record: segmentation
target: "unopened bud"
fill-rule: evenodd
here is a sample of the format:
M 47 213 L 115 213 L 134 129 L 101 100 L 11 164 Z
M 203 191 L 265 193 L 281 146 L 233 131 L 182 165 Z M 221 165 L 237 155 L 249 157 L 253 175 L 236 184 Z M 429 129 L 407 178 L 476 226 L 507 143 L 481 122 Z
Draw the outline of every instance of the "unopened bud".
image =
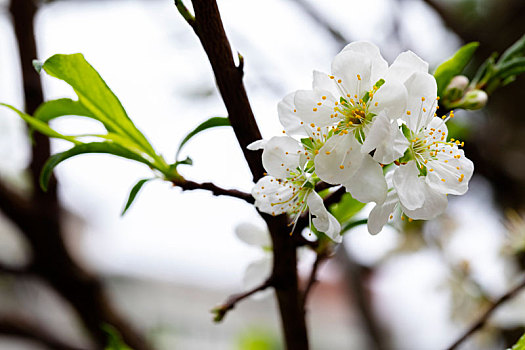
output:
M 467 92 L 458 104 L 458 107 L 470 110 L 474 110 L 479 109 L 485 106 L 488 100 L 488 96 L 486 92 L 482 90 L 476 90 L 472 90 Z
M 463 96 L 465 90 L 469 84 L 469 80 L 466 76 L 458 75 L 453 78 L 450 82 L 446 88 L 444 92 L 444 97 L 449 101 L 455 101 L 459 99 Z

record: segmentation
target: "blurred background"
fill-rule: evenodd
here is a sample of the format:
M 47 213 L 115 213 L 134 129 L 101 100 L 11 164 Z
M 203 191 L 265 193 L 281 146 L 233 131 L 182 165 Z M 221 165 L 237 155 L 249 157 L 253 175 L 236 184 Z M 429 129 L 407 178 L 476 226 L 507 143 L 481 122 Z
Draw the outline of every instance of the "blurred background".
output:
M 248 222 L 266 229 L 254 208 L 240 200 L 198 191 L 184 192 L 158 180 L 147 184 L 126 216 L 120 215 L 130 189 L 137 180 L 150 176 L 149 169 L 127 161 L 103 155 L 77 157 L 57 167 L 57 196 L 36 194 L 33 177 L 47 156 L 34 150 L 23 121 L 5 108 L 0 109 L 0 349 L 69 348 L 92 349 L 103 335 L 99 322 L 112 323 L 130 346 L 140 349 L 144 337 L 157 349 L 282 349 L 277 308 L 272 297 L 248 299 L 237 306 L 221 324 L 213 324 L 210 310 L 241 289 L 245 268 L 265 253 L 242 242 L 234 234 L 237 225 Z M 525 266 L 525 120 L 522 107 L 525 88 L 524 77 L 494 93 L 483 111 L 458 113 L 451 130 L 465 141 L 465 153 L 476 165 L 468 194 L 450 199 L 447 213 L 430 222 L 399 223 L 372 237 L 363 226 L 349 231 L 335 257 L 323 265 L 307 311 L 312 349 L 441 349 L 451 344 L 483 311 L 487 305 L 516 283 Z M 0 0 L 0 101 L 30 111 L 37 77 L 30 64 L 32 58 L 44 60 L 56 53 L 83 53 L 114 91 L 137 126 L 168 161 L 174 159 L 176 147 L 188 131 L 211 116 L 227 116 L 206 57 L 197 38 L 170 0 L 71 0 L 34 2 L 38 9 L 34 14 L 26 0 Z M 378 45 L 390 64 L 400 52 L 410 49 L 429 62 L 432 70 L 465 43 L 478 40 L 481 44 L 469 69 L 473 72 L 494 50 L 500 53 L 525 33 L 525 3 L 521 0 L 393 0 L 343 1 L 279 0 L 256 1 L 226 0 L 217 1 L 233 49 L 245 57 L 245 85 L 264 138 L 281 133 L 276 105 L 287 92 L 310 88 L 313 69 L 329 72 L 331 60 L 347 42 L 366 39 Z M 180 170 L 185 177 L 197 181 L 211 181 L 222 187 L 251 191 L 251 175 L 231 130 L 223 127 L 199 135 L 182 150 L 193 159 L 194 165 Z M 465 343 L 462 349 L 502 349 L 514 343 L 525 330 L 525 295 L 519 296 L 501 308 L 482 331 Z M 44 99 L 76 96 L 67 84 L 42 74 Z M 84 133 L 101 131 L 97 124 L 72 118 L 52 125 L 63 132 Z M 313 259 L 307 252 L 301 255 L 300 274 L 306 279 Z M 52 140 L 51 153 L 67 149 L 68 143 Z M 36 54 L 31 53 L 31 23 L 34 15 Z M 365 218 L 371 208 L 367 206 L 352 219 Z

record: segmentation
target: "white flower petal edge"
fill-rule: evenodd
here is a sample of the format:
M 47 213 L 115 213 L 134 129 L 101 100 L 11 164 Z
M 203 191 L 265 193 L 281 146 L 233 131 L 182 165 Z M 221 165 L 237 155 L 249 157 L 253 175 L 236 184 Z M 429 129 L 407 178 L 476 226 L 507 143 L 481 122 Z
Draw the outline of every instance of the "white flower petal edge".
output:
M 361 147 L 353 135 L 333 135 L 324 145 L 319 151 L 319 154 L 314 158 L 316 173 L 322 181 L 332 184 L 341 184 L 349 180 L 358 170 L 364 156 L 360 150 Z
M 322 232 L 323 232 L 335 242 L 338 243 L 342 242 L 342 237 L 340 234 L 341 228 L 339 223 L 335 217 L 327 211 L 324 205 L 323 199 L 314 191 L 309 193 L 307 199 L 307 203 L 311 213 L 315 217 L 312 221 L 315 228 Z
M 387 194 L 387 184 L 383 174 L 382 168 L 370 155 L 366 154 L 358 170 L 348 181 L 343 183 L 347 191 L 351 193 L 352 197 L 363 203 L 373 202 L 380 203 L 384 202 Z
M 270 275 L 272 271 L 273 263 L 273 254 L 266 254 L 261 258 L 254 261 L 248 265 L 245 271 L 243 278 L 243 289 L 247 291 L 252 289 L 258 286 L 264 282 Z M 250 297 L 256 300 L 259 300 L 267 296 L 271 295 L 272 291 L 271 287 L 264 290 L 254 294 Z
M 304 137 L 307 136 L 303 121 L 299 117 L 295 108 L 295 91 L 285 96 L 278 104 L 278 113 L 279 119 L 285 131 L 288 135 Z
M 342 52 L 352 51 L 361 53 L 370 58 L 371 62 L 371 79 L 374 84 L 378 80 L 384 76 L 388 68 L 388 64 L 381 54 L 379 48 L 375 44 L 365 41 L 356 41 L 358 42 L 353 42 L 347 45 L 343 48 Z
M 417 72 L 428 73 L 428 63 L 424 61 L 411 51 L 407 51 L 400 54 L 389 68 L 385 76 L 385 80 L 395 80 L 403 82 L 409 78 L 413 73 Z
M 405 152 L 408 147 L 409 143 L 408 141 L 402 133 L 396 121 L 392 121 L 386 116 L 384 112 L 381 112 L 375 119 L 374 123 L 370 129 L 364 142 L 361 149 L 361 153 L 369 153 L 373 150 L 376 150 L 373 157 L 376 161 L 382 164 L 388 164 L 401 157 Z
M 299 166 L 301 165 L 301 158 L 302 148 L 298 141 L 288 136 L 276 136 L 267 141 L 264 147 L 262 158 L 263 165 L 269 175 L 279 179 L 285 179 L 290 177 L 290 172 L 295 170 Z
M 249 245 L 264 248 L 271 248 L 272 244 L 270 236 L 267 230 L 260 227 L 256 225 L 249 223 L 245 222 L 240 224 L 235 227 L 235 233 L 238 238 L 243 242 Z

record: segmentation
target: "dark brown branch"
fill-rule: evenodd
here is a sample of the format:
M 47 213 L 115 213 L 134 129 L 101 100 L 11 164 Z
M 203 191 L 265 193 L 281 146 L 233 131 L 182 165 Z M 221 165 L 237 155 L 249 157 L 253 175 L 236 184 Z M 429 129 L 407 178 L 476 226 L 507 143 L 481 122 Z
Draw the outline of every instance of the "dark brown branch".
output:
M 521 290 L 525 287 L 525 278 L 523 278 L 521 283 L 511 289 L 492 304 L 486 312 L 458 339 L 446 350 L 453 350 L 457 348 L 461 343 L 467 339 L 472 335 L 478 330 L 482 328 L 496 309 L 504 303 L 518 295 Z
M 77 312 L 98 347 L 102 348 L 107 344 L 108 336 L 101 327 L 105 322 L 115 327 L 129 346 L 137 350 L 151 349 L 142 337 L 118 315 L 104 294 L 101 281 L 78 265 L 71 256 L 62 237 L 61 212 L 56 193 L 56 181 L 52 180 L 46 194 L 39 189 L 39 174 L 43 165 L 50 155 L 49 139 L 35 132 L 30 165 L 30 171 L 33 184 L 33 192 L 30 200 L 23 201 L 8 190 L 6 185 L 0 185 L 0 208 L 12 222 L 18 226 L 27 239 L 32 249 L 32 272 L 48 283 L 66 300 L 70 303 Z M 34 35 L 33 21 L 37 10 L 37 0 L 12 0 L 10 6 L 18 47 L 22 69 L 26 113 L 32 114 L 43 101 L 40 79 L 32 66 L 32 60 L 37 57 Z
M 210 182 L 199 183 L 188 180 L 182 179 L 180 180 L 172 180 L 173 184 L 185 190 L 206 190 L 211 191 L 214 195 L 219 196 L 223 195 L 238 198 L 252 204 L 254 203 L 254 199 L 251 194 L 241 191 L 234 189 L 225 189 L 218 186 Z
M 246 148 L 249 144 L 262 138 L 261 134 L 257 125 L 242 81 L 243 73 L 234 63 L 231 46 L 226 36 L 218 8 L 215 0 L 199 0 L 193 2 L 195 17 L 193 21 L 189 22 L 200 40 L 212 67 L 218 88 L 227 110 L 231 124 L 244 156 L 247 161 L 255 181 L 262 177 L 264 172 L 261 157 L 262 151 L 251 151 Z
M 236 305 L 237 303 L 254 294 L 267 288 L 272 286 L 273 284 L 271 277 L 260 285 L 255 287 L 250 290 L 245 292 L 232 295 L 227 299 L 225 303 L 214 309 L 211 311 L 215 314 L 214 321 L 219 322 L 223 320 L 226 315 L 228 311 L 232 310 Z
M 0 334 L 34 341 L 54 350 L 77 350 L 86 349 L 75 345 L 69 344 L 60 339 L 55 335 L 31 321 L 19 316 L 0 316 Z

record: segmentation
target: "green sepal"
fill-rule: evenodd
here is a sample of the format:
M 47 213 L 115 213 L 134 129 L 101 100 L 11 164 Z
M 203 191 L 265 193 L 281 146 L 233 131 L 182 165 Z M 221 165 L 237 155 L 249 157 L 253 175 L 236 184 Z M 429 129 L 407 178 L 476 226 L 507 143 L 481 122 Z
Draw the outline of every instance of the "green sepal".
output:
M 434 76 L 436 80 L 438 96 L 442 96 L 443 92 L 454 76 L 459 75 L 463 72 L 464 69 L 471 59 L 479 44 L 478 42 L 472 42 L 467 44 L 462 47 L 449 59 L 437 67 L 434 73 Z
M 410 148 L 408 148 L 405 152 L 403 156 L 400 158 L 398 160 L 399 163 L 406 163 L 414 159 L 413 158 L 412 152 Z
M 402 125 L 401 123 L 401 127 L 403 135 L 409 140 L 411 140 L 413 137 L 413 133 L 407 125 L 403 123 Z
M 301 141 L 301 143 L 307 147 L 307 149 L 314 149 L 314 145 L 312 139 L 310 138 L 302 138 Z
M 132 204 L 136 197 L 139 192 L 146 183 L 155 178 L 146 178 L 148 179 L 144 179 L 140 180 L 134 185 L 129 194 L 128 199 L 124 208 L 121 214 L 123 217 Z
M 367 91 L 364 96 L 363 98 L 363 102 L 368 103 L 368 102 L 370 98 L 370 93 L 371 92 Z
M 385 82 L 385 80 L 381 78 L 382 79 L 380 79 L 374 84 L 374 88 L 375 87 L 379 89 Z
M 181 150 L 186 143 L 193 137 L 203 131 L 214 127 L 227 126 L 231 126 L 229 118 L 225 117 L 213 117 L 200 124 L 186 135 L 179 145 L 178 149 L 176 153 L 176 158 L 177 160 Z
M 302 186 L 305 188 L 312 189 L 314 189 L 314 185 L 310 182 L 305 182 L 306 183 Z

